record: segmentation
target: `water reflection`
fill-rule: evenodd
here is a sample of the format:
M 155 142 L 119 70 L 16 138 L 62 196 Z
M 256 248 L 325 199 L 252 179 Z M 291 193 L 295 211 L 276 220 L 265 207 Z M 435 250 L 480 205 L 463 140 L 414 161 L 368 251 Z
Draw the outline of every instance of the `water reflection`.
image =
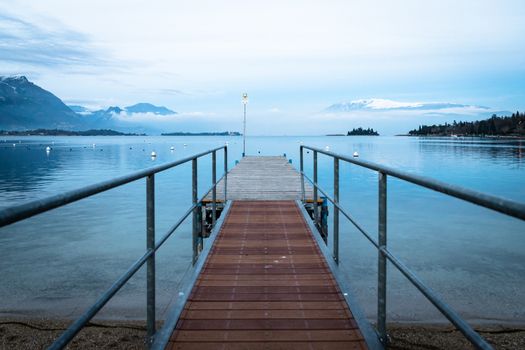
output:
M 462 140 L 458 141 L 452 141 L 448 140 L 436 141 L 421 140 L 420 144 L 420 152 L 426 154 L 439 154 L 444 155 L 450 158 L 461 158 L 473 160 L 488 160 L 492 163 L 497 162 L 505 165 L 517 165 L 521 167 L 525 151 L 525 145 L 521 140 L 517 141 L 497 141 L 486 141 L 480 140 L 466 141 Z
M 59 171 L 63 164 L 60 160 L 60 154 L 46 155 L 45 148 L 39 145 L 31 147 L 18 147 L 8 148 L 4 147 L 0 148 L 0 164 L 3 164 L 0 168 L 0 191 L 4 196 L 7 192 L 12 194 L 7 198 L 15 198 L 22 193 L 37 191 L 48 183 L 53 182 L 55 172 Z
M 0 230 L 1 312 L 20 312 L 41 309 L 44 315 L 55 309 L 66 315 L 77 314 L 100 294 L 143 251 L 145 242 L 145 182 L 140 180 L 126 186 L 38 216 Z M 476 317 L 496 317 L 525 321 L 523 312 L 516 313 L 513 306 L 525 299 L 525 291 L 519 286 L 525 278 L 525 269 L 517 263 L 525 247 L 522 223 L 389 177 L 389 242 L 391 248 L 427 279 L 433 288 L 453 297 L 465 305 L 462 310 Z M 141 169 L 181 158 L 228 143 L 230 168 L 240 158 L 242 143 L 237 137 L 124 137 L 90 138 L 78 137 L 40 138 L 0 141 L 0 206 L 16 204 L 94 183 Z M 396 137 L 248 137 L 247 154 L 278 155 L 285 153 L 297 168 L 299 163 L 299 144 L 309 145 L 348 155 L 359 151 L 360 158 L 451 183 L 521 201 L 525 198 L 525 171 L 522 162 L 525 145 L 521 141 L 443 140 Z M 377 172 L 341 162 L 341 196 L 344 207 L 372 234 L 377 230 Z M 159 237 L 191 204 L 191 163 L 156 176 L 156 225 Z M 341 249 L 344 266 L 352 266 L 349 272 L 355 289 L 364 304 L 374 305 L 376 252 L 342 219 Z M 173 287 L 187 268 L 191 254 L 190 221 L 159 255 L 159 300 L 165 304 L 171 300 Z M 144 286 L 142 278 L 137 278 L 108 310 L 125 310 L 128 317 L 142 317 Z M 330 194 L 333 189 L 333 159 L 319 155 L 319 182 Z M 199 194 L 211 184 L 211 157 L 199 160 Z M 417 296 L 394 275 L 390 279 L 400 305 Z M 474 298 L 493 303 L 489 314 L 471 307 Z M 423 304 L 413 305 L 418 317 L 427 318 L 431 313 Z M 305 154 L 305 172 L 312 174 L 312 152 Z M 218 176 L 222 175 L 222 152 L 218 156 Z M 503 306 L 488 297 L 487 293 L 506 301 Z M 403 308 L 392 307 L 392 312 L 401 313 Z M 47 156 L 44 148 L 48 145 L 53 148 Z M 156 160 L 150 159 L 153 151 L 157 153 Z M 475 294 L 472 286 L 480 286 Z

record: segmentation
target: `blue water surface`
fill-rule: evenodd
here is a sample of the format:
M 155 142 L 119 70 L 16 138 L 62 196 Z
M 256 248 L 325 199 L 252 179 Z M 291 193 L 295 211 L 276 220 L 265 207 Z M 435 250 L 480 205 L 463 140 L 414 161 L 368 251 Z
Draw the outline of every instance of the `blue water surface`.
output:
M 64 317 L 74 317 L 87 307 L 142 254 L 145 248 L 145 179 L 132 183 L 0 229 L 0 313 L 5 315 L 22 314 Z M 525 222 L 389 177 L 388 184 L 388 247 L 462 315 L 474 322 L 525 323 Z M 229 168 L 233 167 L 242 152 L 242 137 L 183 137 L 149 136 L 138 137 L 6 137 L 0 141 L 0 208 L 20 204 L 109 179 L 152 166 L 180 159 L 205 150 L 228 144 Z M 348 155 L 357 151 L 362 159 L 521 202 L 525 202 L 525 142 L 517 140 L 448 139 L 426 139 L 402 137 L 247 137 L 247 155 L 286 155 L 295 167 L 299 165 L 299 145 L 310 145 Z M 377 273 L 377 251 L 348 221 L 341 219 L 341 265 L 353 292 L 369 319 L 375 316 Z M 375 238 L 377 234 L 377 172 L 341 162 L 341 200 L 345 209 Z M 191 220 L 187 220 L 160 251 L 157 258 L 158 310 L 162 318 L 177 292 L 181 278 L 190 268 L 191 250 Z M 156 175 L 156 236 L 163 234 L 191 205 L 191 163 Z M 398 272 L 389 266 L 388 310 L 390 320 L 440 322 L 441 317 Z M 101 315 L 107 318 L 142 318 L 145 314 L 145 292 L 144 273 L 140 272 L 106 307 Z M 331 194 L 333 190 L 333 159 L 319 155 L 319 183 Z M 211 183 L 211 157 L 207 155 L 198 162 L 199 195 L 203 195 Z M 305 153 L 305 171 L 312 174 L 312 152 Z M 223 153 L 218 152 L 218 176 L 222 175 Z M 158 155 L 154 160 L 149 156 L 153 150 Z

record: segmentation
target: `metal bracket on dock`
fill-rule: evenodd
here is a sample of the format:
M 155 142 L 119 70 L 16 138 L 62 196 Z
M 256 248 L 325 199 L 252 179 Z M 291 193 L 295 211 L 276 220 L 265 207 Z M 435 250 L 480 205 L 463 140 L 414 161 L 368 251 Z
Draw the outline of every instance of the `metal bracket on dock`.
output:
M 328 218 L 329 214 L 328 203 L 326 197 L 319 197 L 322 201 L 321 206 L 321 210 L 315 210 L 314 206 L 319 207 L 319 200 L 317 203 L 313 201 L 306 201 L 302 203 L 305 209 L 309 216 L 312 220 L 317 230 L 326 244 L 328 239 Z M 315 218 L 316 212 L 319 217 Z
M 208 238 L 213 228 L 213 203 L 202 203 L 203 228 L 202 233 L 203 237 Z M 220 218 L 221 214 L 225 207 L 224 202 L 216 202 L 216 219 Z

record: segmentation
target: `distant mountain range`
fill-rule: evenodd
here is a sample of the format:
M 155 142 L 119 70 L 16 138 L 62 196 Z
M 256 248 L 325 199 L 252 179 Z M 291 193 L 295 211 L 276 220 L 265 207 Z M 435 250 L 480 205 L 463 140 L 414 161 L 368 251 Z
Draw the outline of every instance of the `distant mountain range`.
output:
M 137 124 L 131 125 L 118 116 L 122 114 L 133 117 L 133 114 L 148 114 L 160 116 L 173 115 L 178 113 L 162 106 L 158 106 L 148 103 L 140 103 L 122 108 L 116 106 L 94 111 L 82 106 L 76 105 L 67 106 L 56 96 L 33 83 L 23 76 L 0 77 L 0 129 L 7 130 L 29 130 L 42 128 L 49 129 L 77 130 L 104 129 L 137 130 Z
M 82 106 L 76 105 L 68 105 L 69 108 L 78 114 L 84 115 L 99 114 L 103 113 L 108 114 L 119 114 L 124 112 L 129 114 L 140 113 L 150 113 L 156 115 L 173 115 L 178 113 L 163 106 L 156 106 L 152 104 L 148 103 L 138 103 L 134 105 L 121 108 L 117 106 L 109 108 L 105 110 L 96 110 L 94 111 Z
M 23 129 L 50 128 L 49 127 L 69 130 L 83 126 L 84 122 L 81 116 L 77 114 L 68 107 L 57 97 L 51 93 L 28 81 L 26 77 L 22 76 L 16 77 L 0 77 L 0 128 L 8 130 Z
M 363 110 L 371 111 L 376 110 L 378 111 L 383 110 L 420 110 L 424 111 L 439 110 L 458 108 L 471 108 L 488 110 L 488 107 L 467 105 L 454 103 L 446 103 L 406 102 L 402 102 L 385 99 L 371 98 L 373 99 L 365 99 L 355 100 L 348 102 L 342 102 L 331 105 L 323 111 L 333 113 L 349 112 Z
M 177 112 L 171 110 L 163 106 L 156 106 L 152 104 L 148 103 L 137 103 L 137 104 L 130 106 L 124 108 L 125 111 L 129 113 L 152 113 L 156 115 L 168 115 L 177 114 Z

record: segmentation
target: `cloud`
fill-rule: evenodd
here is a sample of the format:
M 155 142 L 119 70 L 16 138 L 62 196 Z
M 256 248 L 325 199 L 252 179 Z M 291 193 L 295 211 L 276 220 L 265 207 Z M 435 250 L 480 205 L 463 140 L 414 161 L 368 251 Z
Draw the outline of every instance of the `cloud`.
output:
M 127 112 L 123 110 L 119 113 L 111 112 L 112 116 L 118 120 L 133 123 L 169 123 L 185 121 L 190 120 L 194 121 L 197 117 L 200 123 L 206 120 L 213 119 L 216 115 L 212 112 L 201 112 L 197 111 L 191 112 L 184 112 L 175 114 L 163 115 L 159 115 L 151 112 L 145 113 L 133 113 Z
M 313 114 L 310 123 L 317 126 L 317 130 L 322 133 L 339 133 L 359 127 L 371 127 L 377 130 L 383 135 L 404 134 L 422 124 L 430 125 L 456 121 L 470 121 L 488 118 L 491 114 L 507 115 L 507 112 L 488 107 L 446 102 L 405 102 L 374 98 L 334 104 L 320 112 Z
M 92 111 L 96 111 L 101 109 L 108 108 L 105 106 L 117 104 L 114 101 L 103 98 L 96 99 L 96 98 L 92 99 L 86 98 L 71 98 L 65 97 L 67 98 L 61 98 L 63 102 L 67 105 L 79 105 L 84 107 Z
M 470 111 L 489 110 L 490 108 L 482 106 L 477 106 L 446 102 L 404 102 L 378 98 L 371 98 L 369 99 L 361 99 L 348 102 L 342 102 L 334 104 L 326 108 L 324 112 L 341 113 L 365 110 L 372 111 L 398 110 L 409 111 L 413 110 L 430 111 L 438 110 L 444 113 L 448 111 L 455 113 L 463 111 Z
M 214 112 L 206 112 L 194 111 L 192 112 L 184 112 L 180 113 L 180 116 L 183 117 L 212 117 L 216 115 Z
M 55 25 L 50 28 L 33 24 L 11 15 L 0 14 L 0 61 L 9 64 L 20 64 L 28 66 L 50 68 L 87 67 L 106 63 L 98 57 L 87 36 L 83 34 L 66 28 L 62 25 Z
M 166 95 L 188 95 L 188 93 L 178 89 L 168 88 L 162 88 L 157 90 L 158 93 Z

